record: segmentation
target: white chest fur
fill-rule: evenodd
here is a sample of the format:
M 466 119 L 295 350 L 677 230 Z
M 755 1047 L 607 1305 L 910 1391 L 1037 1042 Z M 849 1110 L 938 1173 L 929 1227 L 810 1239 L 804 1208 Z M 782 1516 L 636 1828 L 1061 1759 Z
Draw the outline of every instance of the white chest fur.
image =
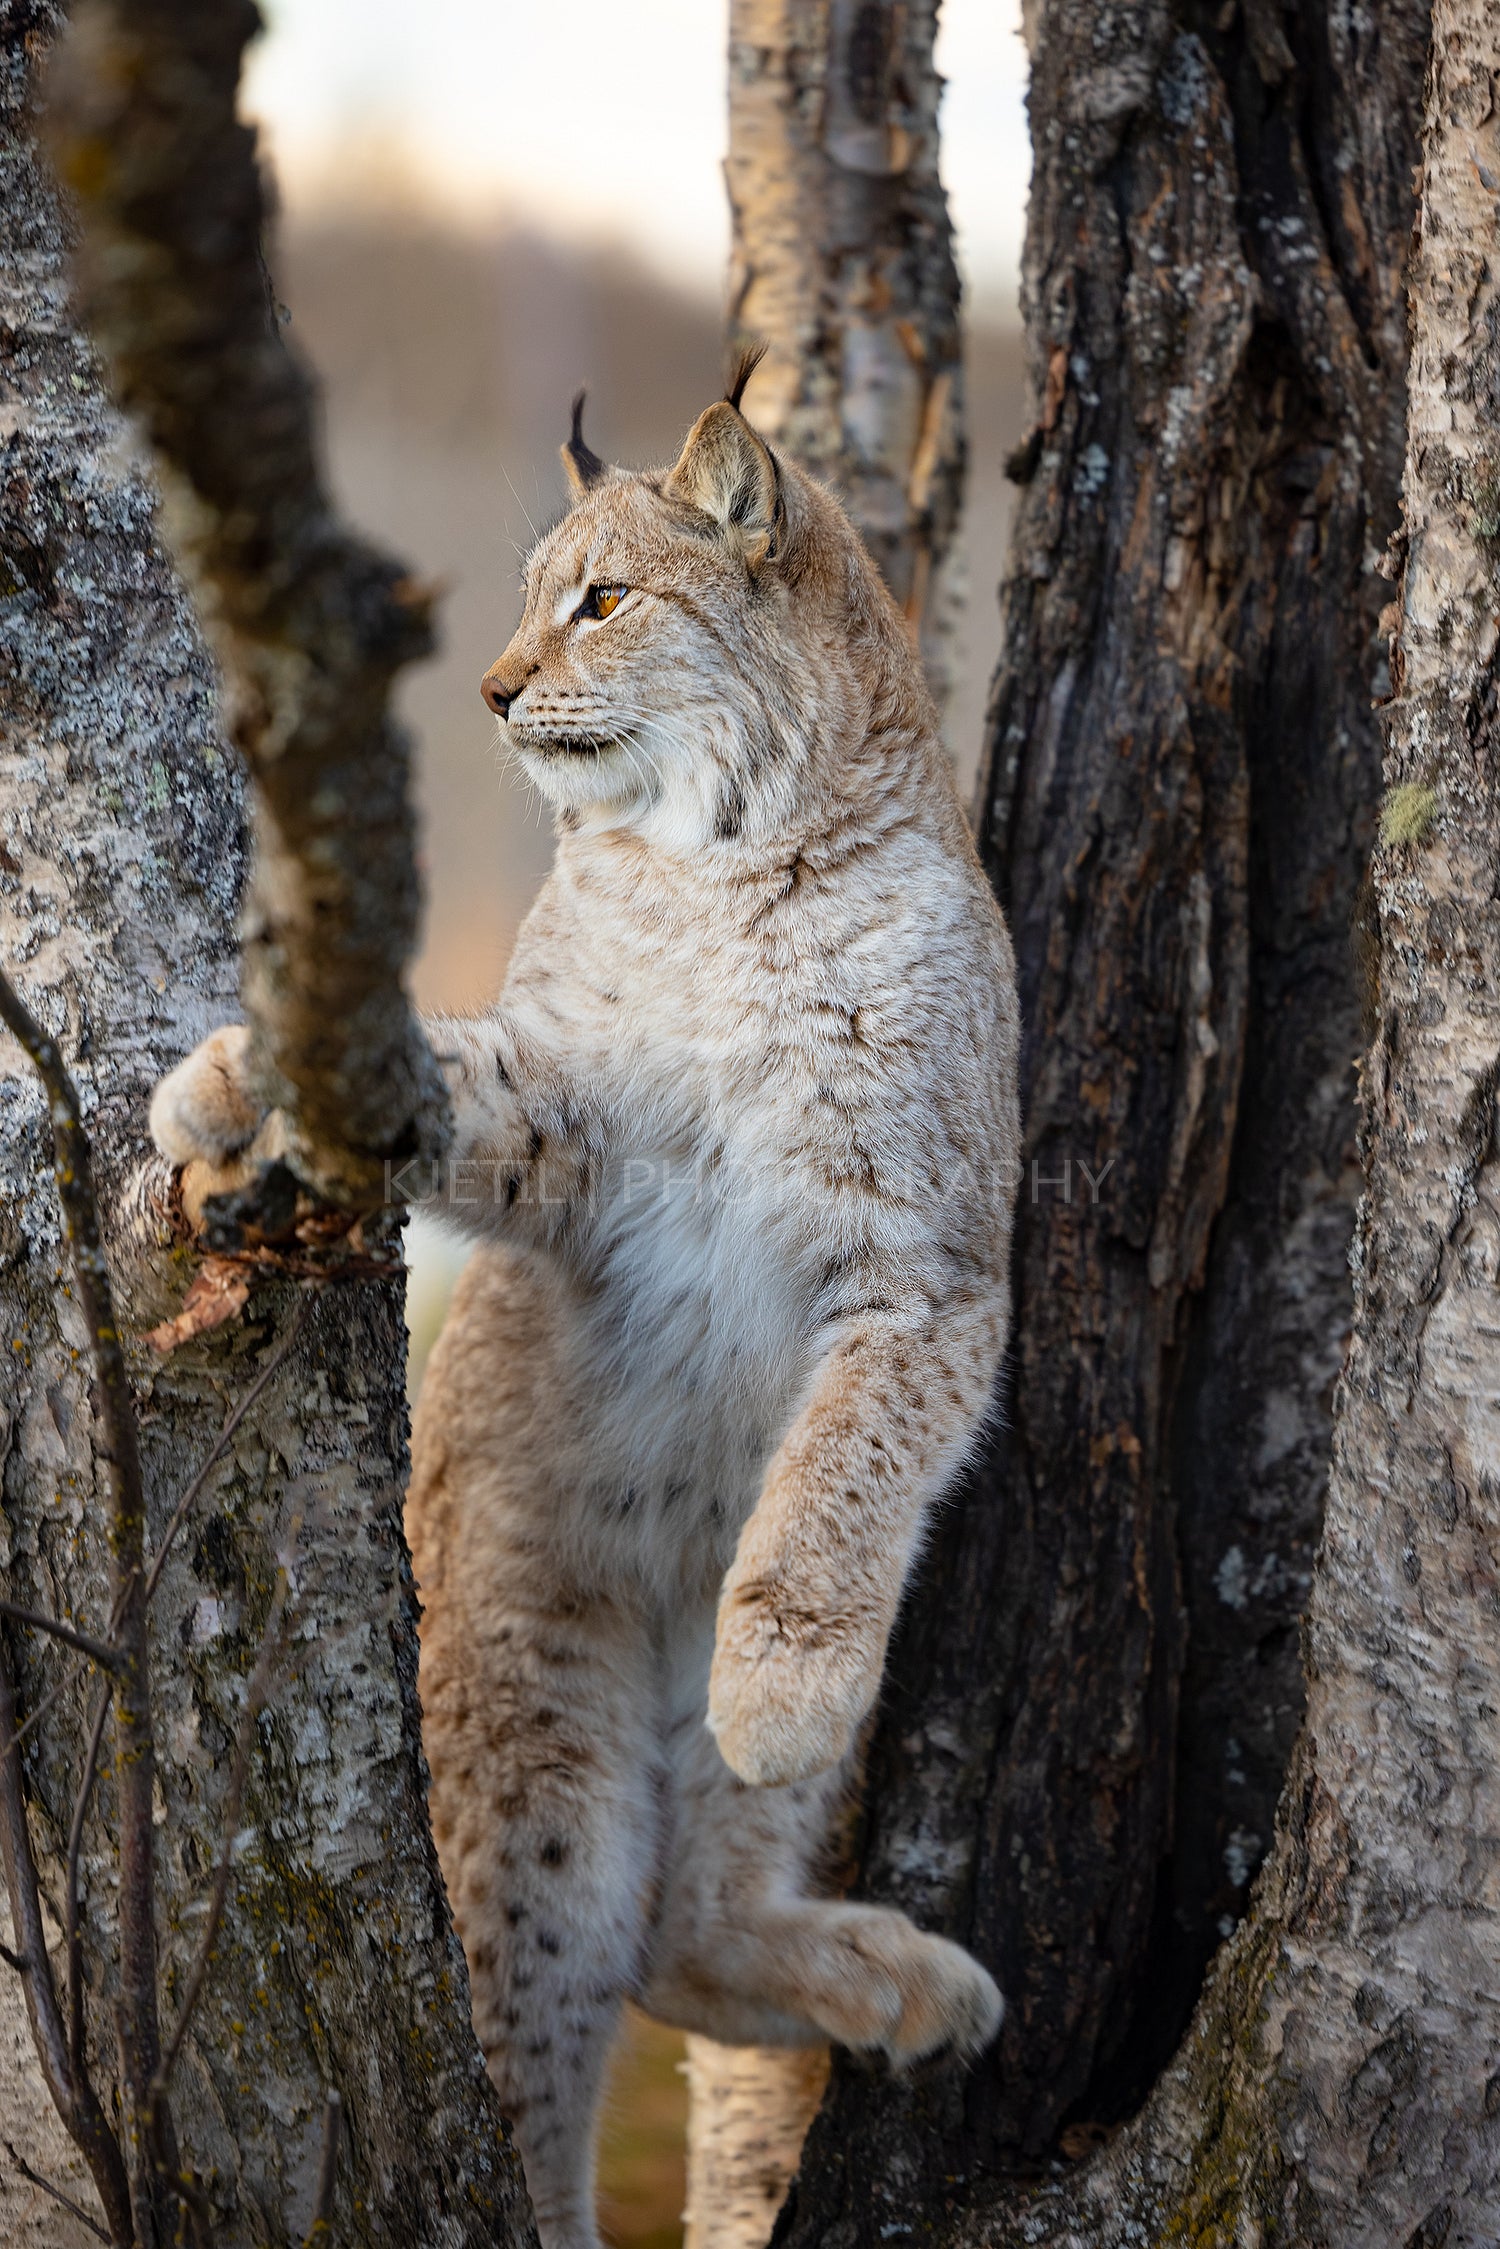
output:
M 790 1419 L 811 1368 L 819 1261 L 798 1196 L 763 1118 L 698 1117 L 698 1129 L 650 1130 L 675 1103 L 664 1101 L 628 1126 L 601 1171 L 568 1253 L 571 1344 L 595 1402 L 591 1450 L 604 1488 L 629 1493 L 640 1517 L 714 1527 L 731 1537 L 753 1502 L 765 1462 Z

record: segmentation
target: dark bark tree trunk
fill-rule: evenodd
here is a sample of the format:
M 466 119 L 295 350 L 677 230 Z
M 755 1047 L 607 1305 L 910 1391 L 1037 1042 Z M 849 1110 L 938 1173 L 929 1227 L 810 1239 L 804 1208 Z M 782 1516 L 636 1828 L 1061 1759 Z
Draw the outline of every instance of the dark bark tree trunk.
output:
M 160 1823 L 158 1922 L 168 2027 L 174 2024 L 218 1860 L 238 1713 L 280 1567 L 290 1577 L 289 1646 L 259 1728 L 226 1918 L 174 2089 L 184 2153 L 208 2174 L 225 2245 L 300 2243 L 314 2206 L 325 2085 L 342 2094 L 346 2121 L 334 2218 L 341 2243 L 478 2245 L 532 2240 L 520 2178 L 468 2020 L 467 1980 L 431 1846 L 417 1723 L 415 1601 L 400 1515 L 406 1473 L 403 1324 L 396 1284 L 355 1281 L 328 1288 L 214 1469 L 164 1573 L 153 1612 Z M 213 1022 L 235 1015 L 235 911 L 243 867 L 243 795 L 200 631 L 157 535 L 153 497 L 68 306 L 64 222 L 29 135 L 26 102 L 59 12 L 43 0 L 3 0 L 0 35 L 0 955 L 77 1070 L 122 1282 L 139 1250 L 121 1204 L 145 1146 L 144 1103 L 154 1083 Z M 0 1454 L 5 1594 L 97 1628 L 106 1614 L 99 1441 L 77 1308 L 66 1294 L 44 1106 L 28 1065 L 7 1039 L 0 1085 Z M 283 1282 L 255 1289 L 244 1324 L 158 1360 L 132 1337 L 152 1548 L 225 1423 L 292 1329 L 298 1292 Z M 96 2076 L 114 2079 L 113 1788 L 107 1775 L 81 1859 Z M 79 1766 L 85 1699 L 77 1685 L 31 1738 L 26 1767 L 38 1851 L 53 1905 Z M 65 1651 L 6 1625 L 27 1711 L 64 1674 Z M 11 2178 L 0 2166 L 0 2222 L 11 2239 Z M 19 2006 L 17 1985 L 0 1984 L 7 2035 Z
M 942 1530 L 896 1649 L 872 1766 L 863 1884 L 975 1947 L 1011 1999 L 999 2050 L 968 2078 L 939 2068 L 903 2084 L 842 2061 L 776 2238 L 800 2245 L 897 2237 L 915 2224 L 963 2239 L 983 2180 L 1082 2152 L 1142 2099 L 1184 2030 L 1208 1956 L 1239 1914 L 1266 1845 L 1303 1701 L 1298 1636 L 1326 1482 L 1333 1386 L 1349 1329 L 1355 1060 L 1364 1036 L 1359 894 L 1378 793 L 1379 559 L 1397 519 L 1406 355 L 1403 289 L 1428 21 L 1423 0 L 1195 9 L 1043 0 L 1030 23 L 1035 170 L 1024 278 L 1035 426 L 1012 466 L 1022 484 L 977 821 L 1017 942 L 1026 1035 L 1016 1338 L 1003 1428 Z

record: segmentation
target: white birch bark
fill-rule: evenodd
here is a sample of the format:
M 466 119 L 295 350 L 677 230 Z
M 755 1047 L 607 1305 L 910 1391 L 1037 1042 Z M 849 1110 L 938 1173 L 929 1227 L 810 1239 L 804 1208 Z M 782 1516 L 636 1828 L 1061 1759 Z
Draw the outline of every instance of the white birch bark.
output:
M 210 2176 L 224 2244 L 300 2242 L 312 2211 L 325 2084 L 340 2090 L 348 2119 L 335 2214 L 340 2242 L 449 2245 L 531 2240 L 522 2189 L 468 2021 L 467 1983 L 430 1844 L 417 1728 L 415 1602 L 400 1513 L 406 1464 L 401 1305 L 391 1285 L 354 1284 L 327 1293 L 211 1477 L 168 1567 L 155 1605 L 161 1938 L 170 2029 L 219 1853 L 225 1789 L 243 1692 L 281 1564 L 292 1581 L 290 1642 L 258 1737 L 225 1926 L 175 2090 L 179 2129 L 190 2158 Z M 221 737 L 212 670 L 197 626 L 156 534 L 153 502 L 67 304 L 64 226 L 27 132 L 28 77 L 58 19 L 46 0 L 5 0 L 0 18 L 0 958 L 63 1047 L 80 1083 L 106 1202 L 114 1204 L 144 1150 L 144 1102 L 155 1081 L 214 1023 L 235 1013 L 235 913 L 243 860 L 241 781 Z M 0 1058 L 1 1570 L 7 1595 L 100 1625 L 104 1579 L 87 1362 L 65 1280 L 43 1105 L 26 1061 L 8 1041 Z M 159 1362 L 141 1345 L 133 1353 L 153 1544 L 224 1421 L 290 1329 L 298 1299 L 283 1283 L 253 1294 L 244 1323 Z M 44 1877 L 55 1902 L 85 1705 L 75 1691 L 35 1735 L 26 1768 Z M 82 1857 L 97 2079 L 113 2078 L 111 1912 L 108 1774 Z M 24 1699 L 32 1706 L 65 1661 L 54 1647 L 13 1634 Z M 2 2222 L 21 2228 L 21 2201 L 6 2187 Z M 49 2217 L 36 2238 L 66 2240 Z
M 730 144 L 726 173 L 734 222 L 730 323 L 736 339 L 770 346 L 745 400 L 755 424 L 838 488 L 917 636 L 939 701 L 949 684 L 957 604 L 956 537 L 964 470 L 958 281 L 938 163 L 939 82 L 933 63 L 937 0 L 730 0 Z

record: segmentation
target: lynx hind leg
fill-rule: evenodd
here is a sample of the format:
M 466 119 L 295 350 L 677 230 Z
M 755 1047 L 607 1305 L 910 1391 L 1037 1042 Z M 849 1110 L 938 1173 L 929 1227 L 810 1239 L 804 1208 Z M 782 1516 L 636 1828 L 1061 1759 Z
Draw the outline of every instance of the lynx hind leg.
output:
M 447 1455 L 443 1401 L 428 1367 L 419 1414 L 410 1520 L 424 1603 L 421 1680 L 434 1833 L 456 1923 L 469 1965 L 475 2027 L 503 2108 L 516 2135 L 544 2249 L 600 2249 L 594 2214 L 594 2140 L 603 2076 L 623 1997 L 637 1981 L 658 1845 L 660 1786 L 650 1735 L 654 1685 L 645 1633 L 624 1610 L 571 1597 L 538 1539 L 504 1537 L 505 1498 Z
M 516 2133 L 544 2249 L 599 2249 L 594 2214 L 594 2141 L 603 2078 L 624 1995 L 635 1985 L 656 1854 L 649 1752 L 628 1712 L 649 1705 L 650 1681 L 643 1668 L 634 1677 L 628 1649 L 602 1646 L 598 1626 L 512 1606 L 508 1646 L 437 1630 L 423 1656 L 423 1690 L 435 1836 L 471 1978 L 474 2023 L 503 2109 Z
M 803 2142 L 821 2100 L 828 2073 L 828 2048 L 730 2047 L 693 2035 L 687 2040 L 687 2073 L 690 2095 L 684 2249 L 764 2249 L 798 2165 Z
M 1004 2003 L 989 1973 L 957 1944 L 920 1930 L 899 1910 L 815 1894 L 817 1869 L 830 1857 L 830 1837 L 848 1799 L 847 1771 L 776 1789 L 749 1788 L 730 1771 L 707 1734 L 696 1728 L 681 1738 L 673 1864 L 653 1946 L 645 2003 L 650 2013 L 725 2044 L 792 2045 L 830 2041 L 858 2050 L 882 2050 L 898 2068 L 947 2046 L 969 2057 L 988 2046 L 1000 2026 Z

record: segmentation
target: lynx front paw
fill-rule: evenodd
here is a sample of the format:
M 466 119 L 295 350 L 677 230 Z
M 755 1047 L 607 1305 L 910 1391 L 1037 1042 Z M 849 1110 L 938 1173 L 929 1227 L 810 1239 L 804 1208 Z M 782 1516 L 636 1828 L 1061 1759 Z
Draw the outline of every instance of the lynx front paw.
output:
M 156 1146 L 172 1163 L 183 1166 L 200 1161 L 219 1166 L 248 1146 L 258 1132 L 263 1113 L 249 1088 L 249 1030 L 243 1025 L 230 1025 L 213 1032 L 158 1085 L 150 1105 L 149 1125 Z
M 743 1779 L 758 1787 L 786 1784 L 831 1768 L 846 1754 L 878 1691 L 884 1648 L 874 1649 L 843 1623 L 801 1614 L 783 1589 L 763 1585 L 742 1590 L 729 1583 L 721 1600 L 709 1695 L 708 1723 L 726 1763 Z

